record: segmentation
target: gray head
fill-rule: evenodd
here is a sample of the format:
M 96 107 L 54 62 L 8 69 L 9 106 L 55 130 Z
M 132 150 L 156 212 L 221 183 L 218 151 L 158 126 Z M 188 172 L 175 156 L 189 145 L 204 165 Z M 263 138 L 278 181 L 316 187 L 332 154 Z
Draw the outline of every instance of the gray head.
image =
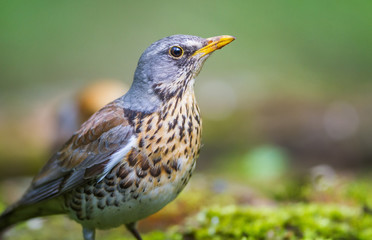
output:
M 146 112 L 153 112 L 165 101 L 174 96 L 180 91 L 184 91 L 193 88 L 193 79 L 197 76 L 201 69 L 205 60 L 209 57 L 212 52 L 224 46 L 234 40 L 235 38 L 231 36 L 221 36 L 204 39 L 200 37 L 188 35 L 174 35 L 162 39 L 150 45 L 144 52 L 139 60 L 132 85 L 129 91 L 124 97 L 124 107 L 132 110 Z

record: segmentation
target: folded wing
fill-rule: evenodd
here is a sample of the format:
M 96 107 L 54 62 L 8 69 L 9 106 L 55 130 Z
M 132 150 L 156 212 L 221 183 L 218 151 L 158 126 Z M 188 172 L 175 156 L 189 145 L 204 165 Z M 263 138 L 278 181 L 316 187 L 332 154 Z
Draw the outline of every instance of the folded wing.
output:
M 32 184 L 18 204 L 31 204 L 56 197 L 92 179 L 98 178 L 102 179 L 117 163 L 121 161 L 126 154 L 133 146 L 136 143 L 134 130 L 127 120 L 124 115 L 124 110 L 119 101 L 114 101 L 96 113 L 86 122 L 82 126 L 57 153 L 52 156 L 52 157 L 33 180 Z

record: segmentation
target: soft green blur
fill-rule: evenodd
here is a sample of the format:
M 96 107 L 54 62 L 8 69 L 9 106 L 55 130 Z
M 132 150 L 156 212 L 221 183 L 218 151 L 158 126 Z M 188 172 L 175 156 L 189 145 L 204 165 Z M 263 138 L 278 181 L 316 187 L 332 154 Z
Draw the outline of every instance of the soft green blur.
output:
M 140 54 L 149 44 L 163 37 L 174 34 L 189 34 L 207 37 L 225 34 L 235 35 L 236 41 L 214 54 L 207 62 L 196 83 L 196 91 L 204 120 L 203 140 L 204 144 L 197 170 L 225 169 L 226 164 L 231 172 L 248 169 L 245 174 L 260 179 L 259 173 L 276 175 L 282 174 L 291 166 L 306 168 L 321 164 L 327 164 L 334 168 L 357 170 L 369 168 L 372 162 L 368 160 L 372 154 L 372 80 L 372 4 L 367 1 L 306 1 L 232 1 L 228 2 L 198 1 L 1 1 L 0 6 L 0 135 L 0 171 L 3 177 L 24 174 L 34 174 L 50 155 L 55 137 L 55 112 L 63 102 L 72 100 L 80 89 L 98 79 L 115 79 L 129 86 Z M 269 158 L 265 166 L 255 154 L 258 151 Z M 271 149 L 284 154 L 275 164 L 277 154 L 270 155 Z M 252 167 L 259 169 L 252 175 Z M 272 167 L 266 172 L 267 163 Z

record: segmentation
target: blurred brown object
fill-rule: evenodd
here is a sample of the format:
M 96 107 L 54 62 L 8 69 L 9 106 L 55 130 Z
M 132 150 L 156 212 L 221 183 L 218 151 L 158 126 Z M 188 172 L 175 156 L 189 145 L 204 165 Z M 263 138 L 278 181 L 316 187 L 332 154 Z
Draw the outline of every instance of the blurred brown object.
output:
M 93 82 L 93 83 L 86 86 L 76 93 L 74 97 L 70 100 L 66 100 L 57 108 L 57 121 L 55 135 L 52 146 L 52 152 L 57 151 L 71 136 L 80 126 L 83 123 L 94 113 L 110 102 L 123 95 L 129 89 L 128 86 L 121 81 L 112 79 L 101 79 Z
M 104 79 L 95 82 L 87 86 L 81 90 L 78 94 L 79 116 L 80 124 L 84 122 L 94 113 L 100 109 L 108 103 L 123 95 L 123 94 L 127 92 L 128 88 L 125 84 L 120 81 L 109 79 Z
M 0 142 L 0 178 L 4 178 L 17 176 L 34 175 L 53 153 L 57 151 L 71 136 L 89 116 L 109 102 L 125 94 L 129 87 L 121 81 L 112 79 L 99 79 L 88 84 L 80 90 L 76 91 L 60 91 L 47 100 L 43 99 L 40 101 L 30 101 L 28 107 L 23 109 L 18 115 L 0 108 L 0 135 L 4 136 Z M 21 151 L 19 146 L 22 146 Z

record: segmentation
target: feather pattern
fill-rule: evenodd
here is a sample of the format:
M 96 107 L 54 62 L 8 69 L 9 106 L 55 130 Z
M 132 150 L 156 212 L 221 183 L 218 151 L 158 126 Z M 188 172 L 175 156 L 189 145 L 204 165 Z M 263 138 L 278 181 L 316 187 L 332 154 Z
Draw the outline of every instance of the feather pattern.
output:
M 30 204 L 55 197 L 64 193 L 85 182 L 97 177 L 102 177 L 113 168 L 120 159 L 112 156 L 122 155 L 131 148 L 129 144 L 133 144 L 133 140 L 135 135 L 133 127 L 129 125 L 120 101 L 116 100 L 106 106 L 95 114 L 86 122 L 82 126 L 59 151 L 53 156 L 39 173 L 33 180 L 31 186 L 20 201 L 21 204 Z

